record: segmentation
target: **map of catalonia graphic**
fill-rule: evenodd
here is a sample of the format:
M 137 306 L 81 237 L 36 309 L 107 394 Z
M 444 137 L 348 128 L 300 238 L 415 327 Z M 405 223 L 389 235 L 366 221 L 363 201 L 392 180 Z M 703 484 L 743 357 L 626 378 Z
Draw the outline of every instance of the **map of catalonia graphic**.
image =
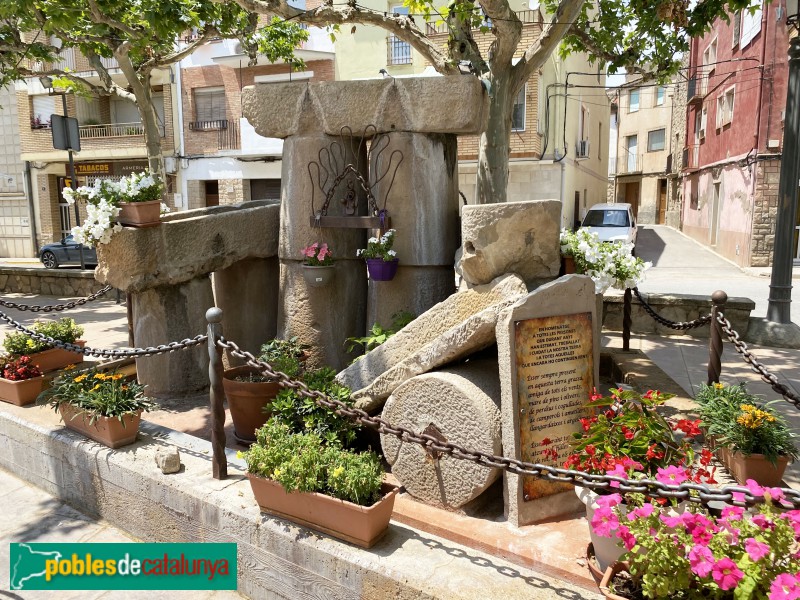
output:
M 20 590 L 24 589 L 24 582 L 30 579 L 45 576 L 45 564 L 47 560 L 58 560 L 62 558 L 61 552 L 47 552 L 32 550 L 28 544 L 18 544 L 16 555 L 17 553 L 16 561 L 11 565 L 10 580 L 10 590 Z

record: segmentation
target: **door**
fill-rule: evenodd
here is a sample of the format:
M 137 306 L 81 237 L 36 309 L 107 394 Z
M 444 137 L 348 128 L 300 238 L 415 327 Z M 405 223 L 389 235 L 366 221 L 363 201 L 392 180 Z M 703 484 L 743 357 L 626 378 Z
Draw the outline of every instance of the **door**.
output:
M 219 185 L 217 180 L 209 180 L 205 182 L 205 191 L 206 205 L 207 207 L 219 205 Z
M 713 187 L 712 210 L 710 228 L 710 244 L 712 247 L 716 246 L 718 237 L 719 223 L 720 202 L 721 182 L 714 182 Z
M 634 182 L 627 182 L 625 185 L 625 197 L 624 202 L 629 203 L 633 214 L 635 218 L 638 217 L 638 208 L 640 188 L 640 184 L 639 180 Z
M 580 192 L 575 190 L 574 204 L 573 217 L 574 229 L 579 229 L 581 221 L 580 214 Z
M 667 205 L 667 179 L 660 179 L 659 182 L 658 208 L 657 213 L 657 224 L 665 224 L 665 216 Z
M 626 138 L 627 163 L 626 168 L 627 166 L 626 172 L 631 173 L 637 170 L 638 135 L 633 135 Z
M 72 227 L 72 207 L 63 199 L 63 192 L 64 188 L 71 188 L 71 179 L 67 177 L 58 177 L 57 182 L 60 222 L 60 235 L 59 240 L 69 235 Z

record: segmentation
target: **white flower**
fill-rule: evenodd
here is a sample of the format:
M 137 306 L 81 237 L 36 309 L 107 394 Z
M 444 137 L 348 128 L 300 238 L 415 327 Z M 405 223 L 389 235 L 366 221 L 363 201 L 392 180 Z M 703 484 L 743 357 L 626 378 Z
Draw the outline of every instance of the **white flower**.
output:
M 160 205 L 160 213 L 162 214 L 166 214 L 170 212 L 170 208 L 166 204 L 162 202 Z
M 379 241 L 378 238 L 375 237 L 371 237 L 368 241 L 368 243 L 372 244 L 376 244 L 380 242 Z
M 397 254 L 396 251 L 392 250 L 388 250 L 387 254 L 392 257 L 396 257 Z
M 356 256 L 359 257 L 361 257 L 364 252 L 364 249 L 358 249 L 357 252 Z

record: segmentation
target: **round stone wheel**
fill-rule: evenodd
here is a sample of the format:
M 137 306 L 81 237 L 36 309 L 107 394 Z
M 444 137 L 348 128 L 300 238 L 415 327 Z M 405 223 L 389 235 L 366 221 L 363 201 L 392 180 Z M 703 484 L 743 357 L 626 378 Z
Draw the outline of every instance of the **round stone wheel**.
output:
M 461 446 L 497 455 L 501 454 L 501 414 L 498 406 L 500 395 L 497 361 L 474 361 L 455 368 L 442 370 L 417 376 L 400 385 L 387 400 L 381 417 L 390 423 L 408 428 L 418 433 L 424 432 Z M 500 469 L 492 469 L 445 455 L 438 457 L 431 456 L 420 445 L 403 441 L 392 435 L 381 435 L 381 442 L 384 454 L 395 476 L 411 495 L 430 504 L 454 508 L 460 507 L 479 496 L 501 475 Z

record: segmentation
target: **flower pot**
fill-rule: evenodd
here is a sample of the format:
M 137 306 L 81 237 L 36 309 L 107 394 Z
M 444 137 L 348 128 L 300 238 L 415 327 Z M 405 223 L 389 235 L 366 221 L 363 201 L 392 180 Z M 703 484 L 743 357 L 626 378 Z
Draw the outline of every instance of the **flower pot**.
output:
M 753 479 L 760 485 L 764 487 L 780 487 L 785 470 L 790 460 L 788 456 L 779 456 L 775 466 L 762 454 L 752 454 L 748 457 L 736 451 L 728 451 L 729 470 L 738 483 L 744 485 L 748 479 Z
M 33 403 L 42 390 L 44 379 L 43 375 L 29 379 L 16 381 L 0 378 L 0 400 L 19 406 L 24 406 Z
M 146 202 L 120 203 L 119 205 L 121 210 L 117 218 L 120 224 L 135 227 L 154 225 L 160 222 L 160 200 L 155 200 Z
M 122 416 L 123 421 L 118 417 L 98 417 L 95 422 L 91 423 L 92 415 L 70 404 L 62 403 L 59 406 L 59 411 L 66 427 L 102 444 L 114 449 L 131 444 L 136 441 L 139 426 L 141 419 L 141 410 L 135 413 Z
M 264 412 L 264 408 L 269 405 L 281 389 L 277 382 L 246 382 L 236 381 L 234 377 L 256 373 L 256 370 L 248 366 L 242 366 L 225 370 L 223 377 L 223 384 L 234 427 L 235 437 L 241 444 L 250 444 L 256 441 L 255 431 L 264 425 L 270 416 L 270 412 Z
M 600 590 L 606 599 L 611 600 L 628 600 L 626 597 L 615 594 L 610 589 L 611 584 L 615 576 L 620 573 L 628 571 L 629 566 L 627 562 L 619 561 L 611 565 L 606 569 L 600 582 Z
M 597 508 L 599 508 L 596 502 L 598 494 L 591 490 L 581 487 L 576 487 L 575 491 L 579 498 L 586 506 L 586 517 L 589 524 L 590 537 L 596 560 L 600 571 L 604 572 L 609 566 L 618 561 L 621 556 L 625 553 L 625 549 L 620 540 L 615 537 L 611 538 L 604 537 L 596 534 L 591 526 L 592 519 Z
M 312 287 L 321 287 L 326 285 L 333 280 L 335 274 L 334 265 L 324 266 L 317 266 L 303 265 L 303 275 L 306 282 Z
M 84 355 L 78 352 L 74 352 L 58 348 L 50 348 L 50 349 L 30 355 L 31 363 L 37 366 L 43 373 L 56 370 L 61 369 L 71 364 L 82 363 L 84 360 Z M 86 342 L 83 340 L 75 340 L 74 345 L 84 347 Z
M 395 259 L 391 261 L 385 261 L 381 259 L 366 259 L 367 267 L 370 279 L 377 281 L 389 281 L 393 279 L 397 271 L 399 260 Z
M 387 484 L 382 485 L 383 497 L 371 506 L 365 507 L 318 493 L 304 492 L 287 493 L 279 483 L 248 473 L 248 477 L 256 500 L 262 511 L 291 521 L 365 548 L 371 548 L 384 534 L 388 528 L 398 488 Z
M 586 559 L 589 570 L 593 578 L 598 585 L 603 578 L 604 572 L 600 570 L 597 564 L 594 548 L 592 543 L 589 543 L 587 547 L 587 554 Z
M 572 274 L 576 274 L 576 269 L 575 260 L 573 256 L 562 256 L 563 269 L 565 275 Z

